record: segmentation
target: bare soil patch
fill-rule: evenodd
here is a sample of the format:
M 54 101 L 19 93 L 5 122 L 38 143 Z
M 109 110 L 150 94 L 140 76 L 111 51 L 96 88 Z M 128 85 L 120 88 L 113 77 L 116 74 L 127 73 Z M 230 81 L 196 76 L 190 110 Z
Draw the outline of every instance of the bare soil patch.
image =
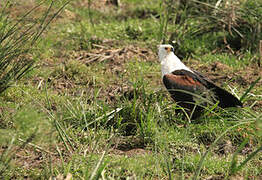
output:
M 110 154 L 118 155 L 122 155 L 126 156 L 131 157 L 138 155 L 140 155 L 149 154 L 153 152 L 145 148 L 146 146 L 144 141 L 140 138 L 131 136 L 127 136 L 123 137 L 119 137 L 114 139 L 114 143 L 112 144 L 112 148 L 110 152 Z

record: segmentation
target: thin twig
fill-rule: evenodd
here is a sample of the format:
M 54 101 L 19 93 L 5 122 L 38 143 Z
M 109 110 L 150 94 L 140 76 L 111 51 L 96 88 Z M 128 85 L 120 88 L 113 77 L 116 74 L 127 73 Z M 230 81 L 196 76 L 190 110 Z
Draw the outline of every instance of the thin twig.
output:
M 55 155 L 56 153 L 51 152 L 47 150 L 46 150 L 39 146 L 29 142 L 30 143 L 26 143 L 29 145 L 41 151 L 43 151 L 49 154 Z M 26 142 L 26 141 L 20 138 L 18 138 L 18 140 L 24 143 Z

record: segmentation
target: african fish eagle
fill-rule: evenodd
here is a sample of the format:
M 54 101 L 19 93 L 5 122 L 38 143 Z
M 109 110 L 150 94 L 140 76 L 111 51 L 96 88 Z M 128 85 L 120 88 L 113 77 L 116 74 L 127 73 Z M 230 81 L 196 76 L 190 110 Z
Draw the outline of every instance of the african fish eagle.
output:
M 182 63 L 178 57 L 174 53 L 174 47 L 168 44 L 164 44 L 159 46 L 158 52 L 159 60 L 161 63 L 162 79 L 164 84 L 166 88 L 169 92 L 173 100 L 180 106 L 185 109 L 185 111 L 191 119 L 195 119 L 199 117 L 206 106 L 210 104 L 218 102 L 218 106 L 222 108 L 233 107 L 243 107 L 242 103 L 233 95 L 227 91 L 216 85 L 210 80 L 198 72 L 193 70 L 192 70 Z

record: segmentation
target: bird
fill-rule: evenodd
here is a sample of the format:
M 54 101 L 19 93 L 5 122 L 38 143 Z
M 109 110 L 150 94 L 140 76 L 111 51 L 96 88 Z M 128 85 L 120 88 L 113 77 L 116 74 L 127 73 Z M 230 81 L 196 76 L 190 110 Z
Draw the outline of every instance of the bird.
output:
M 183 111 L 191 120 L 199 118 L 202 114 L 204 110 L 208 105 L 212 105 L 217 104 L 220 108 L 237 107 L 243 107 L 242 102 L 236 97 L 229 92 L 222 88 L 217 85 L 205 76 L 202 74 L 186 66 L 174 53 L 174 49 L 172 45 L 167 44 L 163 44 L 158 46 L 158 55 L 161 66 L 162 80 L 164 85 L 174 101 L 181 107 L 182 107 Z

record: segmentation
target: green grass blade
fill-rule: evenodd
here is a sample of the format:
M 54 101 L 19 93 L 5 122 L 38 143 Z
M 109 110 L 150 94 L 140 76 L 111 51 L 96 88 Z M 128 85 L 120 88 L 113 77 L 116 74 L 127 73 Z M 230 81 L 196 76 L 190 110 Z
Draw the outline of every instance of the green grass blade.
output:
M 234 169 L 234 173 L 235 173 L 240 170 L 242 170 L 240 169 L 244 167 L 242 166 L 245 166 L 248 162 L 249 161 L 256 155 L 261 151 L 262 151 L 262 147 L 261 145 L 258 149 L 257 147 L 257 150 L 253 152 L 249 155 L 248 156 L 241 164 Z
M 103 151 L 103 153 L 101 157 L 96 166 L 91 175 L 90 180 L 96 179 L 100 179 L 97 177 L 99 176 L 99 172 L 102 172 L 103 168 L 104 170 L 105 165 L 101 166 L 101 165 L 103 162 L 106 152 L 107 151 Z
M 244 101 L 245 98 L 248 94 L 254 87 L 259 81 L 261 78 L 262 77 L 258 77 L 250 86 L 241 97 L 240 100 L 241 102 Z
M 230 167 L 229 174 L 231 175 L 235 173 L 236 173 L 237 169 L 237 156 L 240 151 L 243 150 L 243 149 L 248 142 L 248 139 L 245 139 L 234 153 L 232 159 Z
M 70 1 L 66 1 L 68 2 L 64 3 L 64 5 L 59 8 L 46 23 L 44 26 L 43 25 L 41 29 L 40 27 L 38 32 L 31 43 L 32 45 L 37 41 L 40 36 L 48 26 L 53 20 L 65 7 L 66 6 L 70 3 Z M 49 12 L 50 11 L 54 1 L 52 1 L 52 3 L 50 5 L 48 10 L 45 15 L 44 19 L 43 19 L 41 24 L 44 24 L 44 22 L 46 19 Z

